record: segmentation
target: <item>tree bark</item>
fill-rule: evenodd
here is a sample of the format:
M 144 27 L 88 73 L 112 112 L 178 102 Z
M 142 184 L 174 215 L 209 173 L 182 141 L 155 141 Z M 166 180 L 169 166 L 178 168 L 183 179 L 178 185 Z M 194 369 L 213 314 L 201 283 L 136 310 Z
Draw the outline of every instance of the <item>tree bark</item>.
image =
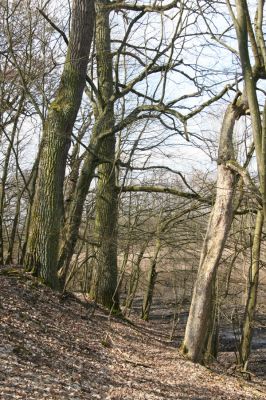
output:
M 18 109 L 14 118 L 13 128 L 9 139 L 7 140 L 9 141 L 6 152 L 3 166 L 3 170 L 1 178 L 0 193 L 0 265 L 4 265 L 4 242 L 3 223 L 5 195 L 6 184 L 8 176 L 9 166 L 11 155 L 17 130 L 19 120 L 21 111 L 24 103 L 24 98 L 26 97 L 22 93 L 18 108 Z
M 54 288 L 58 288 L 57 263 L 60 229 L 63 213 L 63 187 L 67 155 L 69 149 L 72 130 L 80 105 L 85 84 L 86 72 L 93 34 L 94 22 L 94 0 L 73 0 L 72 11 L 72 17 L 70 37 L 66 59 L 59 87 L 55 99 L 50 106 L 44 126 L 42 145 L 36 188 L 31 215 L 28 240 L 24 265 L 26 269 L 43 279 L 45 283 Z
M 145 295 L 144 296 L 142 308 L 142 313 L 141 317 L 143 320 L 148 321 L 151 307 L 153 299 L 154 288 L 155 286 L 157 274 L 156 268 L 158 256 L 161 248 L 161 244 L 160 239 L 157 239 L 156 243 L 155 252 L 152 258 L 149 269 L 148 274 L 148 282 Z
M 92 180 L 95 176 L 95 169 L 100 163 L 100 157 L 107 158 L 110 163 L 103 164 L 99 168 L 99 182 L 102 178 L 107 182 L 110 187 L 113 186 L 114 180 L 113 164 L 114 160 L 115 144 L 115 137 L 111 134 L 105 136 L 105 132 L 112 130 L 114 123 L 114 116 L 113 105 L 109 100 L 113 92 L 112 63 L 110 44 L 109 12 L 106 9 L 106 0 L 96 1 L 96 23 L 95 40 L 97 59 L 98 93 L 101 100 L 101 104 L 98 102 L 94 109 L 95 122 L 87 153 L 79 176 L 72 202 L 70 204 L 68 214 L 63 231 L 63 238 L 60 250 L 60 255 L 58 264 L 58 268 L 60 272 L 60 279 L 64 281 L 67 275 L 70 263 L 75 247 L 77 240 L 79 228 L 81 221 L 84 203 Z M 106 194 L 116 199 L 117 194 L 114 190 L 113 194 Z M 112 207 L 116 207 L 116 202 L 110 199 L 113 203 Z M 101 237 L 99 232 L 98 235 L 99 239 L 103 242 Z M 98 193 L 103 190 L 99 188 Z
M 111 309 L 119 309 L 117 261 L 117 210 L 118 194 L 116 188 L 116 171 L 115 162 L 116 140 L 115 135 L 110 135 L 102 140 L 99 154 L 100 158 L 108 158 L 109 162 L 101 163 L 98 168 L 98 176 L 96 206 L 95 234 L 99 241 L 99 246 L 97 250 L 98 267 L 96 270 L 96 287 L 92 288 L 91 293 L 97 300 L 101 304 Z M 114 114 L 113 105 L 108 104 L 113 92 L 113 79 L 112 75 L 113 71 L 111 49 L 109 19 L 109 13 L 105 7 L 108 2 L 105 0 L 97 0 L 96 5 L 96 50 L 97 56 L 98 86 L 103 103 L 108 109 L 104 126 L 104 130 L 109 131 L 113 129 L 114 125 Z
M 252 68 L 249 53 L 248 26 L 248 19 L 250 19 L 248 7 L 246 0 L 236 0 L 237 19 L 234 17 L 234 22 L 237 35 L 240 58 L 244 80 L 245 95 L 250 113 L 253 137 L 255 146 L 257 165 L 260 182 L 260 191 L 262 196 L 262 200 L 264 213 L 264 218 L 266 215 L 266 144 L 265 137 L 266 131 L 263 132 L 262 122 L 257 94 L 256 91 L 256 84 L 258 77 Z M 265 76 L 265 65 L 261 65 L 260 68 L 263 69 Z M 258 48 L 260 48 L 260 42 L 258 43 Z
M 204 362 L 208 363 L 212 361 L 217 358 L 218 352 L 218 344 L 219 328 L 218 307 L 217 290 L 217 286 L 216 277 L 214 274 L 212 282 L 212 295 L 211 293 L 212 300 L 210 314 L 208 323 L 206 339 L 204 347 Z
M 201 254 L 197 278 L 195 284 L 192 299 L 182 350 L 185 355 L 194 362 L 203 362 L 204 358 L 204 348 L 206 341 L 210 319 L 210 314 L 213 308 L 213 301 L 212 290 L 213 282 L 232 221 L 232 204 L 234 184 L 234 172 L 226 166 L 226 162 L 234 159 L 234 152 L 232 139 L 235 122 L 241 114 L 241 108 L 238 107 L 236 99 L 234 103 L 229 105 L 226 111 L 223 122 L 221 131 L 218 156 L 217 185 L 216 199 L 210 217 Z
M 145 242 L 143 246 L 141 247 L 140 252 L 137 257 L 136 261 L 132 261 L 133 265 L 131 273 L 129 280 L 129 285 L 126 299 L 125 306 L 124 314 L 128 316 L 130 315 L 131 310 L 135 295 L 138 288 L 140 272 L 140 266 L 141 262 L 143 259 L 144 254 L 148 244 L 148 242 Z
M 242 333 L 240 347 L 240 363 L 244 369 L 246 369 L 249 356 L 250 352 L 255 314 L 256 309 L 257 297 L 258 286 L 259 280 L 259 265 L 260 257 L 261 237 L 263 225 L 264 216 L 262 211 L 258 211 L 257 215 L 254 235 L 252 249 L 252 256 L 250 268 L 249 273 L 249 290 L 246 304 L 244 317 L 242 329 Z

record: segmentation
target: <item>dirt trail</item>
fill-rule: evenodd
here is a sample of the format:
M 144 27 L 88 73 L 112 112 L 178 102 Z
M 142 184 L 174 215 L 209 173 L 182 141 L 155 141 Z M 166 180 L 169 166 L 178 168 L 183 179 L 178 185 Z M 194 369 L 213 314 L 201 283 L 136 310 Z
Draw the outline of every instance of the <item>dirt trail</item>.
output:
M 158 330 L 154 331 L 152 325 L 136 322 L 132 325 L 125 321 L 108 317 L 102 309 L 94 309 L 91 303 L 86 306 L 72 297 L 61 299 L 59 295 L 40 285 L 35 280 L 16 273 L 7 275 L 0 272 L 1 293 L 0 298 L 0 399 L 29 399 L 40 400 L 45 399 L 76 400 L 81 399 L 126 400 L 149 399 L 198 399 L 266 399 L 266 387 L 261 379 L 255 383 L 249 383 L 239 378 L 211 371 L 202 366 L 195 365 L 182 358 L 175 347 L 165 341 Z

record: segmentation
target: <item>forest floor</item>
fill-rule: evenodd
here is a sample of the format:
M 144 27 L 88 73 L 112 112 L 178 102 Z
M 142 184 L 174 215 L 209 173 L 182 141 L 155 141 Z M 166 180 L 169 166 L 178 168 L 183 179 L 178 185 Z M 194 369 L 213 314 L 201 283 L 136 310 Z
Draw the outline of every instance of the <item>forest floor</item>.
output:
M 261 377 L 252 376 L 250 383 L 239 376 L 234 376 L 232 370 L 228 370 L 221 364 L 217 364 L 212 368 L 196 365 L 184 359 L 177 350 L 175 343 L 169 341 L 164 331 L 164 327 L 154 320 L 147 324 L 133 316 L 131 322 L 108 316 L 105 311 L 91 303 L 69 296 L 65 298 L 38 283 L 35 279 L 25 275 L 17 270 L 0 270 L 0 320 L 0 400 L 23 399 L 27 400 L 58 399 L 62 400 L 95 399 L 112 400 L 165 399 L 169 400 L 186 399 L 204 400 L 213 399 L 266 399 L 266 384 Z

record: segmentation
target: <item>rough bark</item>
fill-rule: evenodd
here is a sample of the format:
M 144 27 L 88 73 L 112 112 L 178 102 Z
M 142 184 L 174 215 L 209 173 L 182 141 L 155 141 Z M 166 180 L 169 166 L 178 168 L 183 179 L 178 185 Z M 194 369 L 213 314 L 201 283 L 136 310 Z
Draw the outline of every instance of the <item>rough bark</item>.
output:
M 261 118 L 259 104 L 256 89 L 256 83 L 260 75 L 256 75 L 256 71 L 262 70 L 265 77 L 265 65 L 261 65 L 255 69 L 252 69 L 249 53 L 248 26 L 249 14 L 248 6 L 246 0 L 237 0 L 236 3 L 237 18 L 234 18 L 234 22 L 237 35 L 240 58 L 244 80 L 245 95 L 248 106 L 250 112 L 251 122 L 256 154 L 257 165 L 260 181 L 260 190 L 262 197 L 263 209 L 265 218 L 266 212 L 266 160 L 265 141 L 263 137 L 262 119 Z M 260 40 L 257 36 L 257 43 L 259 49 L 261 46 Z M 257 24 L 257 33 L 260 30 Z
M 235 101 L 234 103 L 228 106 L 223 121 L 220 138 L 218 158 L 217 183 L 216 199 L 210 217 L 201 254 L 197 278 L 195 284 L 192 299 L 182 350 L 185 355 L 194 362 L 203 362 L 206 339 L 210 320 L 210 314 L 212 310 L 213 304 L 212 290 L 213 282 L 232 221 L 232 204 L 234 184 L 234 172 L 226 166 L 226 162 L 234 159 L 234 152 L 232 139 L 235 122 L 241 113 Z
M 69 169 L 70 167 L 70 172 L 66 180 L 64 191 L 64 218 L 66 219 L 68 218 L 69 210 L 71 204 L 74 200 L 75 192 L 78 180 L 80 169 L 81 164 L 84 158 L 84 153 L 80 156 L 79 151 L 80 153 L 80 144 L 86 132 L 86 128 L 88 127 L 89 123 L 83 126 L 78 135 L 78 140 L 75 144 L 72 151 L 70 158 Z
M 91 292 L 99 303 L 109 308 L 119 309 L 119 300 L 117 284 L 118 275 L 117 270 L 117 208 L 118 194 L 116 188 L 116 175 L 115 160 L 116 140 L 115 135 L 110 135 L 102 140 L 100 151 L 100 158 L 107 158 L 110 162 L 101 163 L 98 168 L 98 176 L 96 206 L 96 213 L 95 232 L 99 242 L 99 246 L 97 250 L 98 267 L 96 271 L 96 287 Z M 104 105 L 108 110 L 104 126 L 104 130 L 109 131 L 113 129 L 114 125 L 114 114 L 113 105 L 108 105 L 110 99 L 113 93 L 112 63 L 109 18 L 109 13 L 104 6 L 109 3 L 105 0 L 100 0 L 96 2 L 96 42 L 97 64 L 98 78 L 100 94 Z
M 44 126 L 42 145 L 36 188 L 31 215 L 28 240 L 24 265 L 27 270 L 32 272 L 43 279 L 50 287 L 58 287 L 57 270 L 57 263 L 60 228 L 63 212 L 63 187 L 67 155 L 69 150 L 71 134 L 80 105 L 85 84 L 86 72 L 92 39 L 94 23 L 94 0 L 73 0 L 72 11 L 72 17 L 70 37 L 66 59 L 59 87 L 55 99 L 50 106 Z
M 261 236 L 262 232 L 264 216 L 262 211 L 258 211 L 256 219 L 255 231 L 254 233 L 252 249 L 252 256 L 250 268 L 249 273 L 249 288 L 244 317 L 242 328 L 242 333 L 240 347 L 239 361 L 243 368 L 246 369 L 251 347 L 252 336 L 253 330 L 253 326 L 255 315 L 257 299 L 257 295 L 259 279 L 259 268 L 261 240 Z
M 81 221 L 84 203 L 91 183 L 95 175 L 95 169 L 98 163 L 98 159 L 96 153 L 98 152 L 99 144 L 96 138 L 98 127 L 97 122 L 94 128 L 94 133 L 90 142 L 90 147 L 93 151 L 87 153 L 76 185 L 74 194 L 72 197 L 73 201 L 69 204 L 66 221 L 63 228 L 62 239 L 60 250 L 60 254 L 57 267 L 59 271 L 60 279 L 63 285 L 66 278 L 71 260 L 75 247 L 78 238 L 79 228 Z
M 216 286 L 216 277 L 214 274 L 212 282 L 212 292 L 211 296 L 212 300 L 208 324 L 205 344 L 204 347 L 204 362 L 208 363 L 212 361 L 217 358 L 218 352 L 218 345 L 219 327 L 218 308 Z
M 104 164 L 99 168 L 99 176 L 105 176 L 106 180 L 109 173 L 113 171 L 112 159 L 114 159 L 115 138 L 111 134 L 105 135 L 106 132 L 112 131 L 114 120 L 113 104 L 108 101 L 113 92 L 112 67 L 112 62 L 110 44 L 109 14 L 105 7 L 107 1 L 96 1 L 96 22 L 95 41 L 97 58 L 98 91 L 101 102 L 94 106 L 94 112 L 95 122 L 87 153 L 84 160 L 75 190 L 74 199 L 70 204 L 67 217 L 62 234 L 63 238 L 61 245 L 58 266 L 60 273 L 60 279 L 64 281 L 67 275 L 70 263 L 75 247 L 77 240 L 79 228 L 81 221 L 84 203 L 92 180 L 95 176 L 95 169 L 100 163 L 100 157 L 107 157 L 111 161 L 110 165 Z M 113 174 L 109 179 L 110 184 L 113 180 Z M 104 172 L 100 173 L 101 168 Z

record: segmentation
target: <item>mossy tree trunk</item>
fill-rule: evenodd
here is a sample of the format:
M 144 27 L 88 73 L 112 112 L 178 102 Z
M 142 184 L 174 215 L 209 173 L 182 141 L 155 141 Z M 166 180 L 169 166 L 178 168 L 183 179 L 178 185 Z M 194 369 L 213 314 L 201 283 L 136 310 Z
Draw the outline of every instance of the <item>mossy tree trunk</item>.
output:
M 58 288 L 57 263 L 60 229 L 63 213 L 63 186 L 65 173 L 66 161 L 70 144 L 71 134 L 80 105 L 85 84 L 87 66 L 93 34 L 94 22 L 94 0 L 73 0 L 72 7 L 72 16 L 70 36 L 66 59 L 59 86 L 55 99 L 50 105 L 44 127 L 41 152 L 35 193 L 30 220 L 29 233 L 24 264 L 27 270 L 42 278 L 47 284 L 54 288 Z
M 98 90 L 98 95 L 94 102 L 93 106 L 95 122 L 87 153 L 84 160 L 75 189 L 74 195 L 71 197 L 75 200 L 70 202 L 67 215 L 62 234 L 63 238 L 60 249 L 60 255 L 58 265 L 60 279 L 64 282 L 68 273 L 69 267 L 75 248 L 84 205 L 89 188 L 92 181 L 95 176 L 95 169 L 99 166 L 98 174 L 99 176 L 98 194 L 97 199 L 97 209 L 101 208 L 103 213 L 109 213 L 104 209 L 105 205 L 109 210 L 110 214 L 106 218 L 99 215 L 97 226 L 104 222 L 104 218 L 107 223 L 113 224 L 112 219 L 116 219 L 117 195 L 115 188 L 115 175 L 114 171 L 115 147 L 115 138 L 111 132 L 114 125 L 114 116 L 113 103 L 109 101 L 113 93 L 112 62 L 112 57 L 110 47 L 109 11 L 105 10 L 106 1 L 96 1 L 96 21 L 95 40 L 97 64 Z M 112 242 L 110 242 L 110 248 L 116 245 L 116 231 L 110 226 L 109 231 L 112 236 Z M 97 227 L 98 232 L 99 246 L 107 239 L 101 236 L 101 228 Z M 117 276 L 116 266 L 116 262 L 113 267 L 113 271 Z M 116 249 L 111 249 L 110 257 L 112 258 L 111 253 L 116 253 Z M 108 159 L 108 163 L 101 163 L 104 158 Z M 106 188 L 106 194 L 102 193 Z
M 98 168 L 98 177 L 96 203 L 96 210 L 95 233 L 99 243 L 97 251 L 97 265 L 95 282 L 96 286 L 91 288 L 91 295 L 96 298 L 98 302 L 107 307 L 114 310 L 120 309 L 119 308 L 117 261 L 117 208 L 118 194 L 116 188 L 116 173 L 115 162 L 116 140 L 115 135 L 110 135 L 103 139 L 99 152 L 99 159 L 108 159 L 108 162 L 102 162 Z M 112 61 L 110 37 L 109 14 L 105 7 L 108 2 L 105 0 L 96 1 L 96 50 L 97 58 L 98 88 L 104 105 L 108 110 L 103 130 L 110 131 L 114 126 L 114 114 L 113 105 L 108 105 L 110 99 L 113 93 Z
M 252 28 L 248 6 L 246 0 L 236 0 L 236 17 L 234 14 L 232 8 L 230 8 L 231 14 L 237 35 L 240 59 L 244 81 L 245 94 L 250 114 L 253 138 L 255 147 L 257 166 L 260 182 L 260 190 L 262 198 L 264 217 L 266 219 L 266 142 L 265 138 L 266 132 L 262 125 L 262 121 L 259 103 L 256 89 L 256 85 L 259 78 L 265 79 L 266 75 L 266 49 L 263 28 L 263 13 L 264 1 L 258 1 L 256 16 L 254 22 L 255 35 Z M 249 52 L 251 47 L 255 64 L 252 69 Z
M 239 362 L 245 370 L 247 368 L 248 360 L 250 353 L 253 330 L 253 326 L 255 317 L 259 279 L 259 264 L 260 258 L 261 238 L 265 216 L 265 203 L 263 200 L 263 210 L 258 210 L 257 214 L 254 234 L 252 246 L 252 252 L 251 263 L 249 273 L 249 286 L 242 328 L 242 332 L 239 353 Z M 262 129 L 261 147 L 258 151 L 261 155 L 262 160 L 265 159 L 266 153 L 266 102 L 264 106 Z M 265 184 L 264 178 L 260 179 L 261 187 Z M 263 175 L 263 161 L 261 161 L 261 165 L 262 177 Z M 262 188 L 262 198 L 265 194 Z
M 264 218 L 263 211 L 258 211 L 257 215 L 256 220 L 255 230 L 253 239 L 251 263 L 249 273 L 249 290 L 246 304 L 242 330 L 239 359 L 240 363 L 244 369 L 246 369 L 251 347 L 252 334 L 256 308 L 258 287 L 259 279 L 260 256 L 261 238 L 263 223 Z
M 243 111 L 236 98 L 234 102 L 227 107 L 224 118 L 221 131 L 218 156 L 217 187 L 215 203 L 211 213 L 202 249 L 198 273 L 193 292 L 192 300 L 183 343 L 182 348 L 183 353 L 190 359 L 195 362 L 203 362 L 208 330 L 211 326 L 210 321 L 213 305 L 213 284 L 218 266 L 230 227 L 232 220 L 232 203 L 234 187 L 234 181 L 235 173 L 225 164 L 230 160 L 234 160 L 234 152 L 232 139 L 235 122 L 240 116 Z

